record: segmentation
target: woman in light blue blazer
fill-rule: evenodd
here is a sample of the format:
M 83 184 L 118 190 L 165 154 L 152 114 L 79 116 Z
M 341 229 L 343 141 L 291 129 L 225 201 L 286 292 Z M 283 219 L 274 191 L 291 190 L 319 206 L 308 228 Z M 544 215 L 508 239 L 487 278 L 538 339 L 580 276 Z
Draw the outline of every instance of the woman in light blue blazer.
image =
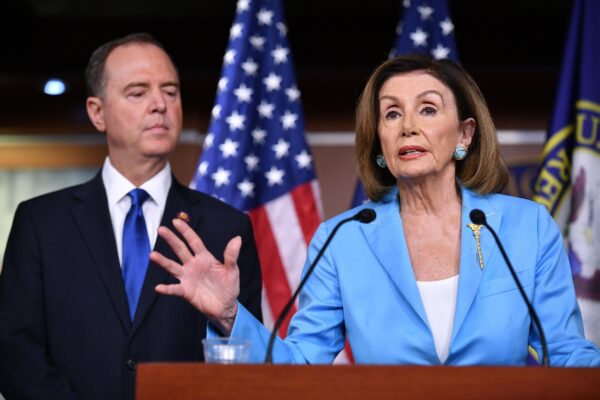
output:
M 384 62 L 370 77 L 359 103 L 357 113 L 356 154 L 364 187 L 371 201 L 359 208 L 372 207 L 378 216 L 372 224 L 349 223 L 342 227 L 320 260 L 300 296 L 299 309 L 292 320 L 286 339 L 275 342 L 273 361 L 291 363 L 331 363 L 349 340 L 356 363 L 439 365 L 525 365 L 529 347 L 541 355 L 540 337 L 526 306 L 489 230 L 468 220 L 471 209 L 481 209 L 503 243 L 527 295 L 538 315 L 547 339 L 550 364 L 557 366 L 600 366 L 600 349 L 584 338 L 582 322 L 575 295 L 570 268 L 559 230 L 545 208 L 530 201 L 500 194 L 508 180 L 508 170 L 501 157 L 495 129 L 483 97 L 474 80 L 460 67 L 448 61 L 436 61 L 424 56 L 404 56 Z M 223 265 L 205 250 L 201 241 L 182 220 L 173 223 L 188 245 L 165 227 L 158 230 L 180 257 L 181 266 L 154 252 L 150 257 L 180 280 L 180 285 L 158 285 L 159 293 L 183 296 L 214 322 L 208 333 L 251 339 L 251 361 L 263 361 L 269 333 L 236 299 L 240 288 L 236 261 L 241 239 L 233 238 L 225 252 Z M 356 208 L 323 223 L 314 234 L 305 264 L 309 266 L 337 222 L 358 212 Z

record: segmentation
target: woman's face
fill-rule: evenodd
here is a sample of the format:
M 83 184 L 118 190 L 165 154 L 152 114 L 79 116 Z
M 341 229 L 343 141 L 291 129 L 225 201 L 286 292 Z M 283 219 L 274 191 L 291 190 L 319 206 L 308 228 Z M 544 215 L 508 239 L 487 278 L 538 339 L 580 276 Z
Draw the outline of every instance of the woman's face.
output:
M 423 71 L 413 71 L 392 76 L 383 85 L 379 94 L 379 114 L 378 133 L 387 167 L 392 174 L 399 181 L 419 180 L 435 176 L 455 177 L 455 165 L 452 157 L 455 147 L 460 144 L 468 148 L 475 130 L 475 122 L 473 118 L 469 118 L 464 121 L 459 121 L 456 102 L 453 94 L 449 88 L 435 77 Z

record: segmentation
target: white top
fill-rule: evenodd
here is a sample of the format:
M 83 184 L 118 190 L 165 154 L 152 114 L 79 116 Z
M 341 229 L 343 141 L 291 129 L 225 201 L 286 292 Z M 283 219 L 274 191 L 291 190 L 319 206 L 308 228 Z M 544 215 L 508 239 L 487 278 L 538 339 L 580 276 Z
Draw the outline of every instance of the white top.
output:
M 458 275 L 446 279 L 435 281 L 417 281 L 417 284 L 434 340 L 436 352 L 441 363 L 444 363 L 448 357 L 456 305 L 458 282 Z
M 123 229 L 126 216 L 131 206 L 131 199 L 127 194 L 136 187 L 119 172 L 114 167 L 111 163 L 109 157 L 106 157 L 102 170 L 102 178 L 107 196 L 108 206 L 117 247 L 119 262 L 122 266 L 122 245 Z M 172 182 L 171 169 L 168 162 L 164 168 L 149 180 L 143 183 L 140 187 L 146 191 L 151 196 L 144 203 L 142 207 L 148 233 L 151 248 L 154 248 L 157 236 L 157 230 L 160 225 L 164 211 L 169 190 Z

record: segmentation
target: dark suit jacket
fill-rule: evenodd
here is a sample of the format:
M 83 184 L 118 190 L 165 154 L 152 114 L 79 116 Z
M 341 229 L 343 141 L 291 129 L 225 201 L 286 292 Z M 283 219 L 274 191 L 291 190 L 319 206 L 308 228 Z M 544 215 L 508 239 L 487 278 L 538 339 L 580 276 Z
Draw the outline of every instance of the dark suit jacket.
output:
M 136 363 L 148 361 L 203 361 L 202 340 L 206 335 L 206 318 L 181 298 L 158 295 L 153 288 L 160 282 L 177 282 L 166 271 L 150 262 L 134 322 L 130 321 L 125 291 L 103 183 L 99 173 L 93 180 L 84 184 L 45 195 L 19 204 L 8 241 L 0 282 L 0 392 L 9 400 L 13 398 L 50 399 L 133 399 Z M 261 318 L 261 274 L 250 220 L 246 215 L 211 197 L 186 188 L 173 179 L 162 221 L 163 225 L 172 227 L 171 221 L 182 210 L 190 216 L 189 222 L 215 257 L 221 259 L 227 242 L 237 234 L 244 240 L 239 259 L 241 286 L 239 301 Z M 171 258 L 178 260 L 166 243 L 159 236 L 154 249 Z

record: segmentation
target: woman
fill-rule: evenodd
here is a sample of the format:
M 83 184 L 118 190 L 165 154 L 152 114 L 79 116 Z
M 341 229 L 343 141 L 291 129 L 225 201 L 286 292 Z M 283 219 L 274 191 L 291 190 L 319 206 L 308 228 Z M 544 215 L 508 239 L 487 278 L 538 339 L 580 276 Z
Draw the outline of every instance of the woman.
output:
M 326 251 L 300 296 L 300 307 L 293 319 L 286 339 L 277 341 L 273 359 L 277 362 L 330 363 L 342 348 L 347 335 L 356 363 L 455 365 L 525 365 L 529 346 L 541 353 L 540 341 L 526 307 L 489 230 L 469 223 L 469 211 L 480 208 L 503 242 L 527 294 L 538 314 L 547 338 L 551 365 L 600 366 L 600 349 L 584 339 L 581 318 L 575 297 L 570 269 L 558 228 L 544 208 L 530 201 L 498 194 L 507 183 L 509 173 L 500 155 L 494 126 L 480 90 L 467 73 L 457 65 L 420 56 L 404 56 L 385 62 L 371 76 L 358 105 L 356 151 L 361 177 L 371 202 L 363 206 L 375 209 L 378 218 L 368 226 L 354 221 L 344 226 Z M 181 295 L 210 317 L 222 334 L 252 339 L 252 361 L 262 361 L 269 332 L 236 301 L 239 286 L 235 262 L 241 241 L 235 237 L 226 248 L 223 265 L 207 254 L 199 238 L 181 221 L 174 222 L 191 249 L 164 227 L 158 232 L 179 255 L 184 268 L 153 252 L 151 258 L 181 280 L 181 285 L 157 286 L 159 293 Z M 337 222 L 357 212 L 356 208 L 323 223 L 314 235 L 308 252 L 308 266 Z

